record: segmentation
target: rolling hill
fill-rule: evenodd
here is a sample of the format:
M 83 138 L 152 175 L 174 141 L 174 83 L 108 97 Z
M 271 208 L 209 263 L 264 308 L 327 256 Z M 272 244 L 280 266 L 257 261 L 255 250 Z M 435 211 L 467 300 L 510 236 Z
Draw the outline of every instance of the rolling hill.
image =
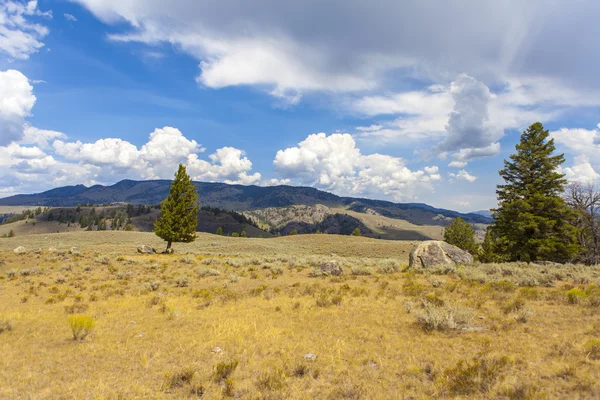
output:
M 464 214 L 419 203 L 395 203 L 387 201 L 360 198 L 342 197 L 310 187 L 278 186 L 267 187 L 235 185 L 220 183 L 195 182 L 199 193 L 199 200 L 202 205 L 241 212 L 259 209 L 297 205 L 313 206 L 320 204 L 333 208 L 341 208 L 360 213 L 375 213 L 389 218 L 403 220 L 415 225 L 447 226 L 455 218 L 460 217 L 471 224 L 487 224 L 492 221 L 484 216 L 472 213 Z M 170 180 L 139 181 L 124 180 L 110 186 L 97 185 L 90 187 L 80 185 L 57 188 L 38 194 L 18 195 L 0 199 L 0 206 L 75 206 L 81 204 L 106 204 L 121 203 L 154 205 L 159 203 L 168 195 Z

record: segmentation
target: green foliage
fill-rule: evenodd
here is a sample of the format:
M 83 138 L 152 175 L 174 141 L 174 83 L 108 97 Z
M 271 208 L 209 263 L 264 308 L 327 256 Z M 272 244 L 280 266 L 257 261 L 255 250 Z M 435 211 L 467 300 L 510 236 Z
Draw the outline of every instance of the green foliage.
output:
M 567 182 L 562 174 L 557 172 L 564 159 L 564 155 L 552 155 L 555 149 L 553 138 L 548 141 L 549 132 L 543 128 L 542 123 L 534 123 L 522 134 L 520 143 L 516 147 L 517 153 L 510 156 L 510 161 L 505 160 L 505 167 L 499 173 L 506 183 L 497 187 L 499 206 L 494 212 L 494 222 L 491 227 L 493 235 L 497 239 L 496 252 L 510 261 L 521 261 L 530 262 L 538 260 L 565 262 L 577 255 L 579 248 L 576 242 L 577 229 L 569 223 L 573 216 L 572 212 L 561 197 Z
M 198 220 L 198 194 L 195 186 L 186 171 L 185 165 L 180 164 L 174 180 L 171 185 L 169 196 L 161 203 L 161 215 L 157 220 L 154 227 L 155 234 L 167 242 L 167 250 L 170 249 L 173 242 L 183 242 L 188 243 L 194 241 L 196 237 L 196 231 Z
M 289 233 L 290 237 L 292 235 L 297 235 L 297 231 L 298 230 L 294 229 Z
M 486 230 L 485 237 L 478 255 L 479 260 L 483 263 L 496 263 L 501 262 L 501 257 L 497 253 L 496 246 L 497 248 L 497 239 L 489 226 Z
M 475 241 L 475 234 L 470 224 L 469 224 L 460 218 L 456 218 L 444 231 L 444 241 L 459 248 L 468 252 L 473 255 L 477 254 L 479 250 L 478 246 Z
M 223 229 L 222 227 L 218 227 L 216 231 L 217 236 L 218 235 L 221 235 L 222 237 L 223 233 Z
M 218 383 L 222 382 L 229 378 L 234 372 L 238 365 L 238 360 L 233 360 L 229 362 L 219 362 L 215 367 L 213 375 L 213 380 Z
M 81 341 L 90 334 L 95 326 L 95 321 L 93 318 L 86 315 L 75 315 L 73 316 L 69 316 L 68 320 L 70 325 L 74 341 Z
M 354 236 L 361 236 L 361 233 L 359 228 L 355 228 L 352 232 L 351 235 Z

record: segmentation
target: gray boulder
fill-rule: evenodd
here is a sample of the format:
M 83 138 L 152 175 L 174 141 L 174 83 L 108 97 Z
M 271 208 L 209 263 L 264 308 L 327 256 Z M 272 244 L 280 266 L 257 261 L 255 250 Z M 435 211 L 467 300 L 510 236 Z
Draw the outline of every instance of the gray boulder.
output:
M 153 247 L 146 245 L 142 245 L 137 248 L 137 252 L 143 254 L 152 254 L 156 253 L 156 251 Z
M 321 271 L 329 275 L 336 276 L 342 275 L 343 274 L 343 270 L 339 263 L 336 261 L 330 261 L 325 263 L 320 266 Z
M 419 244 L 412 249 L 409 259 L 409 268 L 425 268 L 440 265 L 472 264 L 474 260 L 473 256 L 467 252 L 457 247 L 442 241 L 426 241 Z
M 20 246 L 16 248 L 12 251 L 16 254 L 25 254 L 27 251 L 25 247 L 21 246 Z

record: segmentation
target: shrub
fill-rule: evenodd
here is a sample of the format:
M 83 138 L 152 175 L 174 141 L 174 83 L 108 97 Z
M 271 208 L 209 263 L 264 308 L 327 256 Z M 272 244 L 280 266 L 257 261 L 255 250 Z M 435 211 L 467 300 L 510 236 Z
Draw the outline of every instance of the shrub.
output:
M 526 304 L 524 299 L 520 298 L 516 298 L 516 299 L 506 303 L 503 308 L 503 312 L 506 314 L 510 314 L 511 312 L 515 312 L 521 310 L 525 305 Z
M 240 277 L 239 276 L 234 274 L 230 274 L 228 277 L 229 282 L 232 283 L 238 282 L 240 279 Z
M 196 260 L 192 257 L 190 256 L 186 256 L 184 257 L 183 257 L 179 260 L 180 262 L 181 263 L 189 265 L 193 265 L 196 264 Z
M 362 276 L 370 275 L 373 273 L 367 267 L 363 267 L 355 266 L 351 268 L 351 271 L 353 275 Z
M 479 357 L 468 363 L 462 360 L 453 368 L 447 369 L 444 373 L 446 385 L 450 392 L 454 395 L 472 395 L 478 392 L 488 393 L 500 376 L 510 363 L 507 357 L 494 358 L 486 357 Z
M 567 298 L 569 303 L 572 304 L 579 304 L 587 297 L 586 293 L 582 290 L 578 288 L 573 288 L 566 292 Z
M 591 339 L 586 343 L 585 348 L 587 355 L 591 358 L 595 360 L 600 360 L 600 339 L 596 338 L 595 339 Z
M 165 376 L 162 387 L 162 390 L 169 390 L 173 388 L 177 388 L 182 387 L 187 384 L 191 384 L 195 374 L 195 371 L 191 368 L 185 368 L 180 371 L 176 372 L 168 373 Z
M 284 386 L 284 381 L 285 377 L 283 371 L 279 370 L 269 373 L 261 373 L 257 380 L 256 385 L 259 390 L 267 390 L 271 391 L 276 390 L 281 390 Z
M 440 331 L 459 329 L 467 327 L 474 316 L 474 312 L 470 309 L 451 304 L 452 305 L 436 306 L 424 300 L 422 303 L 423 308 L 420 312 L 416 314 L 417 322 L 424 330 L 429 331 L 435 330 Z
M 6 319 L 4 318 L 0 318 L 0 333 L 8 332 L 12 331 L 12 326 L 10 322 Z
M 188 286 L 188 278 L 185 276 L 181 277 L 180 277 L 175 280 L 176 286 L 179 287 L 184 288 Z
M 95 326 L 95 321 L 93 318 L 86 315 L 75 315 L 68 318 L 70 325 L 74 341 L 81 341 L 90 334 Z
M 218 383 L 220 383 L 228 379 L 233 373 L 239 364 L 237 360 L 232 360 L 228 362 L 219 362 L 215 367 L 213 375 L 213 380 Z
M 201 277 L 218 276 L 220 275 L 220 272 L 218 270 L 207 268 L 201 268 L 197 270 L 197 274 Z
M 330 275 L 326 272 L 321 270 L 320 268 L 315 267 L 308 273 L 308 277 L 318 277 L 327 276 Z

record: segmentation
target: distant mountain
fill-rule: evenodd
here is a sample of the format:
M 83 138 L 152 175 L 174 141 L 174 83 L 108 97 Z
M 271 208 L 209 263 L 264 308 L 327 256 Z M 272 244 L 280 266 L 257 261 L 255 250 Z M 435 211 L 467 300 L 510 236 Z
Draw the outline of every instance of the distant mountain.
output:
M 344 207 L 359 212 L 367 209 L 390 218 L 405 220 L 417 225 L 431 225 L 446 226 L 455 218 L 460 217 L 468 222 L 488 224 L 492 221 L 485 216 L 472 213 L 464 214 L 449 210 L 435 208 L 422 203 L 394 203 L 387 201 L 342 197 L 310 187 L 278 186 L 267 187 L 235 185 L 216 183 L 195 182 L 199 193 L 199 200 L 202 206 L 216 207 L 229 210 L 242 211 L 255 210 L 273 207 L 286 207 L 294 205 L 305 205 L 312 206 L 320 204 L 330 207 Z M 124 180 L 111 186 L 96 185 L 91 187 L 81 185 L 58 188 L 37 194 L 12 196 L 0 200 L 0 206 L 75 206 L 81 204 L 103 204 L 122 203 L 154 205 L 160 203 L 168 194 L 171 180 L 138 181 Z
M 492 217 L 492 212 L 489 210 L 482 210 L 478 211 L 471 212 L 473 213 L 471 214 L 475 214 L 483 216 L 491 219 Z

